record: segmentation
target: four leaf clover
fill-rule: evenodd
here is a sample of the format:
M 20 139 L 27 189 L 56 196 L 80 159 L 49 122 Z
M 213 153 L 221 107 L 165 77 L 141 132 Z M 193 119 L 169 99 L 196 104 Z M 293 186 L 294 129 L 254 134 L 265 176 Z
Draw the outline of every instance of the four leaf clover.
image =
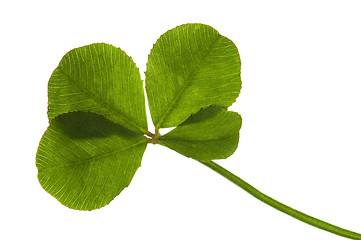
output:
M 159 144 L 174 150 L 183 155 L 194 159 L 226 178 L 259 200 L 280 211 L 308 224 L 332 233 L 352 239 L 361 239 L 361 234 L 341 228 L 296 210 L 264 194 L 237 176 L 215 163 L 213 159 L 224 159 L 232 155 L 238 146 L 239 132 L 242 122 L 241 116 L 226 109 L 238 98 L 241 87 L 240 71 L 241 65 L 239 54 L 235 45 L 228 39 L 209 26 L 201 24 L 185 24 L 170 30 L 159 38 L 150 53 L 145 74 L 145 85 L 151 117 L 155 127 L 155 133 L 148 131 L 148 126 L 143 85 L 139 71 L 132 59 L 120 49 L 104 43 L 93 44 L 71 50 L 62 59 L 49 80 L 48 93 L 48 115 L 50 124 L 39 144 L 36 159 L 39 181 L 43 188 L 67 207 L 79 210 L 91 210 L 101 208 L 113 200 L 124 188 L 128 186 L 140 165 L 147 143 Z M 159 128 L 176 127 L 171 131 L 161 136 Z

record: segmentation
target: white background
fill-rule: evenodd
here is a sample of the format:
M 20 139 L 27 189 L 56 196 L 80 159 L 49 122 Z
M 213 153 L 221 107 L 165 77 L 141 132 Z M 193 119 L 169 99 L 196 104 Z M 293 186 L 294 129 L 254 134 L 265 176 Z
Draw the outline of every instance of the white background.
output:
M 241 56 L 243 88 L 237 102 L 229 109 L 239 112 L 243 118 L 239 147 L 234 155 L 219 163 L 270 196 L 301 211 L 348 229 L 361 232 L 361 70 L 361 1 L 307 1 L 185 1 L 3 1 L 0 5 L 0 96 L 1 111 L 0 204 L 0 239 L 125 239 L 129 240 L 158 239 L 231 239 L 319 239 L 335 240 L 342 238 L 307 225 L 269 207 L 202 165 L 160 146 L 148 145 L 142 164 L 129 187 L 104 208 L 89 212 L 70 210 L 43 190 L 37 180 L 35 156 L 38 143 L 47 126 L 47 81 L 63 55 L 71 49 L 95 42 L 106 42 L 121 48 L 134 59 L 143 74 L 150 49 L 160 35 L 171 28 L 184 23 L 197 22 L 211 25 L 237 45 Z

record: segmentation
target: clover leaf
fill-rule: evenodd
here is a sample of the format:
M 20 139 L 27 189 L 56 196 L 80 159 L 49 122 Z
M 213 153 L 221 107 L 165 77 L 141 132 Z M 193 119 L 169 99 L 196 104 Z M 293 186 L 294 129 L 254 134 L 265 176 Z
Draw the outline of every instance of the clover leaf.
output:
M 99 43 L 73 49 L 64 56 L 50 78 L 48 86 L 48 116 L 50 121 L 56 117 L 62 114 L 74 111 L 84 111 L 91 112 L 103 115 L 110 120 L 131 130 L 143 133 L 147 131 L 147 123 L 143 85 L 139 71 L 132 59 L 124 52 L 120 49 L 104 43 Z
M 211 160 L 228 158 L 237 149 L 242 121 L 240 114 L 226 110 L 239 95 L 241 87 L 240 71 L 241 63 L 237 48 L 232 41 L 221 35 L 212 27 L 201 24 L 185 24 L 170 30 L 161 36 L 152 49 L 148 59 L 145 82 L 150 111 L 155 128 L 155 133 L 148 132 L 143 84 L 139 71 L 131 58 L 121 49 L 102 43 L 93 44 L 71 50 L 62 59 L 50 78 L 48 88 L 48 111 L 49 125 L 40 142 L 36 157 L 39 182 L 44 189 L 67 207 L 79 210 L 91 210 L 101 208 L 113 200 L 131 181 L 141 163 L 142 157 L 148 143 L 159 144 L 174 150 L 183 155 L 194 159 L 223 176 L 261 201 L 303 222 L 338 235 L 353 239 L 361 239 L 361 234 L 347 230 L 312 217 L 294 209 L 267 196 L 237 176 L 217 164 Z M 162 137 L 159 128 L 176 127 Z
M 157 127 L 174 127 L 179 125 L 183 122 L 192 114 L 198 112 L 201 108 L 213 105 L 228 107 L 233 103 L 238 96 L 241 88 L 240 70 L 241 64 L 239 54 L 237 48 L 232 41 L 221 35 L 214 29 L 208 26 L 199 24 L 186 24 L 173 29 L 162 35 L 156 43 L 150 53 L 145 74 L 146 78 L 146 88 L 149 104 L 150 111 L 154 125 Z
M 239 131 L 241 127 L 241 117 L 237 113 L 228 111 L 222 107 L 216 106 L 212 106 L 201 110 L 197 113 L 193 115 L 180 125 L 165 135 L 159 138 L 159 144 L 160 144 L 176 151 L 188 157 L 201 161 L 207 161 L 215 159 L 224 159 L 233 154 L 237 147 L 239 139 Z
M 39 181 L 45 190 L 55 197 L 63 204 L 71 208 L 81 210 L 90 210 L 100 208 L 107 204 L 123 190 L 130 182 L 136 171 L 140 166 L 141 160 L 147 144 L 146 138 L 142 135 L 138 133 L 132 132 L 112 122 L 100 115 L 84 112 L 72 112 L 70 113 L 61 115 L 53 120 L 44 135 L 39 145 L 36 164 L 39 171 Z

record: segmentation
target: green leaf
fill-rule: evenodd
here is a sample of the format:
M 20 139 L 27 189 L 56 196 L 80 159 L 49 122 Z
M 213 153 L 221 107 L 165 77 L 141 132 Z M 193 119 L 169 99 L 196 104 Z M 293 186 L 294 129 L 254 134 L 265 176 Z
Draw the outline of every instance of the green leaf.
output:
M 239 54 L 237 48 L 232 41 L 225 37 L 220 35 L 216 30 L 209 26 L 200 24 L 186 24 L 177 27 L 167 32 L 161 36 L 155 44 L 149 56 L 146 73 L 146 88 L 149 104 L 151 114 L 154 125 L 158 127 L 173 127 L 178 125 L 185 121 L 190 115 L 197 112 L 202 108 L 212 105 L 228 107 L 233 103 L 239 94 L 241 87 L 240 70 L 241 64 Z
M 176 151 L 179 153 L 191 158 L 201 161 L 207 161 L 215 159 L 224 159 L 233 154 L 237 147 L 239 139 L 239 132 L 242 122 L 240 115 L 234 112 L 228 111 L 222 107 L 216 106 L 212 106 L 201 110 L 189 118 L 183 123 L 159 139 L 159 144 L 160 144 Z
M 102 116 L 93 113 L 75 112 L 61 115 L 53 120 L 41 140 L 38 149 L 36 159 L 36 165 L 38 169 L 38 174 L 39 182 L 45 190 L 56 198 L 63 204 L 69 208 L 81 210 L 90 210 L 100 208 L 107 204 L 115 197 L 126 187 L 128 186 L 140 164 L 144 152 L 147 144 L 145 137 L 140 134 L 130 131 L 118 125 L 111 122 Z
M 112 121 L 134 131 L 143 132 L 147 132 L 147 124 L 144 93 L 143 86 L 139 71 L 132 59 L 124 52 L 120 49 L 104 43 L 93 44 L 78 48 L 72 50 L 65 55 L 53 73 L 49 81 L 48 90 L 49 103 L 48 110 L 48 116 L 50 121 L 61 114 L 74 111 L 87 111 L 100 114 Z

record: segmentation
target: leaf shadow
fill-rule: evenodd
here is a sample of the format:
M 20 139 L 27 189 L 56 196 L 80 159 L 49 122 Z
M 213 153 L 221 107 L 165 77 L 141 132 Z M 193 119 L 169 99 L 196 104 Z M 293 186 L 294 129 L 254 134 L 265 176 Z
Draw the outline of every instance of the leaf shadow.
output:
M 180 125 L 180 126 L 183 125 L 191 124 L 201 122 L 216 116 L 217 115 L 223 110 L 221 109 L 225 109 L 226 108 L 222 106 L 210 105 L 210 106 L 203 108 L 202 108 L 197 112 L 193 114 L 186 120 L 181 124 Z
M 76 139 L 99 138 L 104 138 L 108 137 L 112 135 L 119 135 L 123 137 L 130 138 L 138 137 L 143 134 L 131 131 L 111 121 L 104 117 L 104 116 L 89 112 L 83 112 L 77 111 L 63 114 L 54 119 L 51 123 L 57 126 L 62 132 L 70 138 Z

